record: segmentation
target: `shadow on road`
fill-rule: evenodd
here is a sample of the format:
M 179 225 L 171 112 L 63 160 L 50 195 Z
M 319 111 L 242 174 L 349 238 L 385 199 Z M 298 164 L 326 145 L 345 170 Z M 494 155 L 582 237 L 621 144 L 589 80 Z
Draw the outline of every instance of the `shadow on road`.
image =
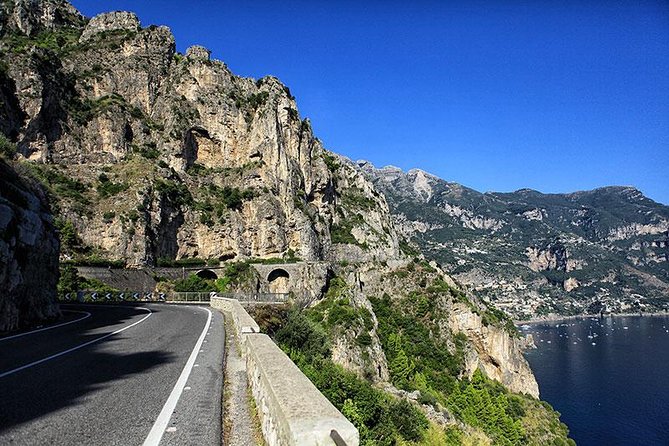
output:
M 31 422 L 61 409 L 75 406 L 90 398 L 101 398 L 100 403 L 105 403 L 114 408 L 113 392 L 108 390 L 125 384 L 119 381 L 134 375 L 147 374 L 146 386 L 150 386 L 152 377 L 148 372 L 162 365 L 175 361 L 174 355 L 164 351 L 144 351 L 129 353 L 118 351 L 127 348 L 127 344 L 117 344 L 124 340 L 124 332 L 36 366 L 26 369 L 0 379 L 0 434 L 16 426 Z M 80 344 L 115 330 L 104 327 L 121 323 L 138 314 L 135 310 L 117 311 L 112 309 L 101 314 L 93 314 L 85 327 L 67 326 L 73 331 L 66 336 L 58 332 L 59 339 L 52 342 L 67 341 L 63 346 Z M 18 339 L 26 346 L 34 347 L 49 344 L 54 336 L 47 331 Z M 8 357 L 18 355 L 17 349 L 22 348 L 22 344 L 10 345 L 0 345 L 0 362 L 8 363 Z M 86 423 L 86 414 L 81 413 L 81 423 Z M 22 361 L 13 364 L 18 367 L 26 362 Z M 59 345 L 51 354 L 62 350 Z M 15 344 L 13 339 L 2 344 Z M 43 358 L 49 355 L 46 349 Z M 87 311 L 91 308 L 77 308 Z M 6 363 L 5 370 L 10 366 Z

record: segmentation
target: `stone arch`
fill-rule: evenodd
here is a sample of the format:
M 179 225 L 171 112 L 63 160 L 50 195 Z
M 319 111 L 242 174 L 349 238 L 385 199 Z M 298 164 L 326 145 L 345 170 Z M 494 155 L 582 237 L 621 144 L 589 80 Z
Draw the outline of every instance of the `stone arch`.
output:
M 267 279 L 269 286 L 269 291 L 272 293 L 288 293 L 289 289 L 289 284 L 290 276 L 286 269 L 278 268 L 271 271 L 267 277 Z
M 214 280 L 218 279 L 218 275 L 213 271 L 209 269 L 204 269 L 199 271 L 195 274 L 202 279 L 210 280 Z

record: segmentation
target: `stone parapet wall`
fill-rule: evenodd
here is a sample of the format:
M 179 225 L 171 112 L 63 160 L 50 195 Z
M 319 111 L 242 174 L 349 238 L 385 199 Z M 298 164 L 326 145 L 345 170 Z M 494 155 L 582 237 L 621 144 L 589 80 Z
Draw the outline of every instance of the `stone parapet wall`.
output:
M 257 408 L 264 436 L 269 446 L 286 446 L 335 445 L 330 435 L 334 429 L 348 446 L 359 446 L 359 433 L 353 424 L 340 413 L 272 340 L 269 336 L 260 333 L 258 325 L 237 300 L 212 296 L 211 306 L 225 313 L 233 322 L 234 328 L 241 341 L 243 355 L 246 362 L 248 379 Z
M 260 328 L 254 319 L 247 313 L 238 300 L 234 299 L 218 297 L 212 297 L 210 301 L 210 306 L 219 310 L 231 318 L 237 335 L 240 336 L 247 333 L 260 333 Z

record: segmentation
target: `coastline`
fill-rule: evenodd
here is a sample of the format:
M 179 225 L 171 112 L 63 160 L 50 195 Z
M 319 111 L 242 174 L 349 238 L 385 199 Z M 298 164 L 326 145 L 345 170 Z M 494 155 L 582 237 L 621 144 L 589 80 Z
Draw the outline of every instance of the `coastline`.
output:
M 566 316 L 567 315 L 552 315 L 524 320 L 515 320 L 513 321 L 516 326 L 523 325 L 527 325 L 543 323 L 558 322 L 590 318 L 626 317 L 636 316 L 637 317 L 646 317 L 669 316 L 669 312 L 664 312 L 642 313 L 637 312 L 627 313 L 609 313 L 604 315 L 594 314 L 586 314 Z

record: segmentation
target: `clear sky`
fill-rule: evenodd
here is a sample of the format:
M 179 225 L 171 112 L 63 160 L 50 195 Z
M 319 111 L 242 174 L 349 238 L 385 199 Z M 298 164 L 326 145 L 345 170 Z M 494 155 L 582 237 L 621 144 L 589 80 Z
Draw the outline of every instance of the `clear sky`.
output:
M 302 117 L 310 117 L 316 134 L 329 149 L 355 159 L 368 159 L 378 166 L 390 164 L 406 169 L 417 167 L 482 191 L 509 191 L 527 187 L 546 192 L 566 192 L 608 185 L 634 185 L 653 199 L 669 205 L 669 1 L 592 1 L 490 0 L 486 2 L 365 0 L 310 1 L 220 0 L 183 1 L 74 0 L 73 4 L 88 17 L 107 10 L 130 10 L 137 13 L 143 25 L 160 24 L 171 27 L 180 53 L 193 43 L 206 46 L 236 74 L 258 78 L 271 73 L 282 80 L 296 97 Z

